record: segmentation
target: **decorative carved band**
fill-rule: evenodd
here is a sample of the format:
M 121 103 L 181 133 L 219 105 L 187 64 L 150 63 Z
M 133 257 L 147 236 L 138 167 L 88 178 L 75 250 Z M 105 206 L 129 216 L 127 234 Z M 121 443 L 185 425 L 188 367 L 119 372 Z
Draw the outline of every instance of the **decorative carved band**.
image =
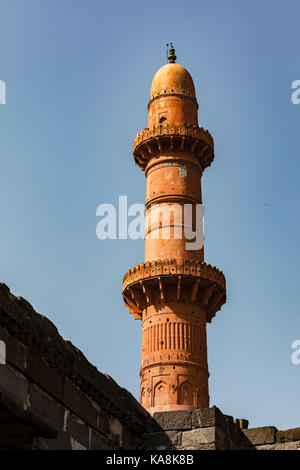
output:
M 172 123 L 164 123 L 164 124 L 156 126 L 150 129 L 149 128 L 145 128 L 138 133 L 134 141 L 134 151 L 141 142 L 150 138 L 155 137 L 161 135 L 179 135 L 196 137 L 206 141 L 207 144 L 213 147 L 213 139 L 210 133 L 206 130 L 195 125 L 187 124 L 181 126 L 177 126 Z
M 156 94 L 151 96 L 148 105 L 148 110 L 153 101 L 154 101 L 161 98 L 173 96 L 178 97 L 182 99 L 188 99 L 195 103 L 198 109 L 198 103 L 195 96 L 188 90 L 177 90 L 175 91 L 171 89 L 167 89 L 169 90 L 163 90 Z
M 197 358 L 197 363 L 206 350 L 205 327 L 195 323 L 185 323 L 182 321 L 165 321 L 154 324 L 147 323 L 149 326 L 143 328 L 143 340 L 142 344 L 143 360 L 144 365 L 148 363 L 153 363 L 163 359 L 165 355 L 169 360 L 183 360 L 183 356 L 187 358 L 190 362 L 192 358 Z
M 146 365 L 141 366 L 140 369 L 139 375 L 141 376 L 144 371 L 148 369 L 153 368 L 160 366 L 174 366 L 172 365 L 179 366 L 183 366 L 194 367 L 204 372 L 208 379 L 209 373 L 206 367 L 202 365 L 197 362 L 187 361 L 182 361 L 178 360 L 174 361 L 170 360 L 171 361 L 158 361 L 154 363 L 150 363 Z
M 148 261 L 146 262 L 134 267 L 126 272 L 123 278 L 123 291 L 131 284 L 146 278 L 150 277 L 168 275 L 181 275 L 194 276 L 214 282 L 224 289 L 226 284 L 225 277 L 222 271 L 217 268 L 203 262 L 199 262 L 184 260 L 180 264 L 174 259 L 170 260 L 168 259 L 160 260 Z

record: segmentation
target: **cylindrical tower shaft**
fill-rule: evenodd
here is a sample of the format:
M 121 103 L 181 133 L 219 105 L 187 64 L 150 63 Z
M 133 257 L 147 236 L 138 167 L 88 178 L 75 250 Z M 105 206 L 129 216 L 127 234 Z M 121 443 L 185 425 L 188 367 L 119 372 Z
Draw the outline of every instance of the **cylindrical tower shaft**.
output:
M 175 63 L 175 51 L 170 49 L 171 63 L 164 66 L 155 74 L 152 84 L 148 112 L 148 127 L 138 134 L 134 143 L 134 159 L 144 172 L 147 179 L 146 206 L 145 262 L 125 274 L 123 285 L 123 296 L 126 304 L 135 317 L 141 319 L 143 328 L 140 401 L 149 412 L 209 407 L 206 325 L 225 301 L 225 278 L 219 270 L 205 264 L 202 234 L 203 211 L 201 189 L 201 178 L 203 171 L 213 160 L 213 141 L 209 133 L 198 126 L 197 111 L 198 107 L 193 81 L 189 73 L 181 66 Z

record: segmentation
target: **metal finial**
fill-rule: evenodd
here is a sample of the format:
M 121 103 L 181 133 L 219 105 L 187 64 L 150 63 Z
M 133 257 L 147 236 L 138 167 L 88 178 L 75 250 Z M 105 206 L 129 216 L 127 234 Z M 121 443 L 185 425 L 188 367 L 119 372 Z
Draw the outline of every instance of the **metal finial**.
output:
M 170 43 L 169 55 L 168 56 L 169 63 L 175 63 L 176 59 L 177 58 L 175 54 L 175 50 L 172 43 Z

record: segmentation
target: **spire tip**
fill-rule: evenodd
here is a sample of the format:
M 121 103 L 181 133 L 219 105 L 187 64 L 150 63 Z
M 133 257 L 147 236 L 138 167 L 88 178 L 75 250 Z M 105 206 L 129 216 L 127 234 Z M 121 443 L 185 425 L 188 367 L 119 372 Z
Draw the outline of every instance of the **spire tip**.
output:
M 175 63 L 176 59 L 177 58 L 175 54 L 175 50 L 173 45 L 174 44 L 170 43 L 170 47 L 169 51 L 168 48 L 169 44 L 167 42 L 167 47 L 168 59 L 169 63 Z

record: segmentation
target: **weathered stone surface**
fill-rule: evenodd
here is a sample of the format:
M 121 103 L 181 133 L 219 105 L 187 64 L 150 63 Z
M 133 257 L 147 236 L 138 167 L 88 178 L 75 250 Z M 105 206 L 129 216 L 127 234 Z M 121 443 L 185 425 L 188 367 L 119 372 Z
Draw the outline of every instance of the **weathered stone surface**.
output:
M 5 450 L 5 451 L 28 450 L 32 450 L 33 448 L 33 437 L 23 437 L 18 435 L 16 436 L 10 436 L 0 437 L 0 451 Z
M 35 414 L 32 410 L 23 408 L 24 403 L 20 401 L 13 395 L 10 396 L 1 389 L 0 390 L 0 450 L 31 450 L 33 447 L 33 441 L 35 436 L 38 435 L 55 439 L 57 433 L 54 429 L 50 427 L 49 423 L 42 420 L 41 416 Z
M 278 450 L 282 451 L 289 450 L 300 450 L 300 441 L 295 441 L 297 442 L 291 442 L 281 443 L 277 442 L 273 444 L 265 445 L 259 445 L 255 447 L 254 448 L 254 449 L 259 450 Z
M 82 420 L 73 414 L 69 412 L 65 418 L 66 424 L 66 432 L 75 440 L 84 447 L 88 449 L 90 444 L 89 441 L 90 433 L 90 429 L 88 425 Z
M 245 419 L 241 418 L 233 418 L 233 422 L 237 424 L 238 424 L 241 429 L 248 429 L 249 421 Z
M 8 346 L 7 357 L 9 363 L 24 371 L 24 375 L 28 374 L 31 380 L 36 381 L 50 394 L 62 401 L 71 397 L 72 409 L 75 413 L 82 413 L 78 410 L 85 410 L 90 408 L 85 400 L 85 396 L 109 411 L 109 414 L 119 418 L 125 427 L 138 434 L 142 434 L 145 430 L 152 427 L 153 419 L 128 391 L 120 387 L 111 377 L 98 371 L 70 341 L 65 341 L 59 334 L 55 325 L 45 317 L 35 312 L 31 305 L 23 298 L 14 296 L 5 284 L 0 283 L 0 327 L 3 334 L 3 338 Z M 79 389 L 85 405 L 81 405 L 68 385 L 64 387 L 63 399 L 61 399 L 62 386 L 60 382 L 66 378 Z M 27 373 L 25 369 L 28 350 L 30 354 Z M 43 360 L 41 365 L 43 370 L 39 371 L 39 360 Z M 93 423 L 98 418 L 92 415 Z M 100 423 L 105 423 L 101 418 Z M 10 347 L 10 340 L 13 347 Z M 48 371 L 44 366 L 49 367 Z
M 34 448 L 38 450 L 72 450 L 71 439 L 71 437 L 65 432 L 61 429 L 60 431 L 59 429 L 58 435 L 56 439 L 52 439 L 36 438 L 34 440 Z
M 182 450 L 217 450 L 216 447 L 217 446 L 213 443 L 209 444 L 198 444 L 195 446 L 188 445 L 187 447 L 183 446 L 181 446 L 177 449 Z
M 188 411 L 179 411 L 156 413 L 153 419 L 128 392 L 117 385 L 112 378 L 97 371 L 72 344 L 62 339 L 53 324 L 43 317 L 37 314 L 24 299 L 14 297 L 6 286 L 0 285 L 0 337 L 8 344 L 7 357 L 7 365 L 0 365 L 0 449 L 36 449 L 51 450 L 84 449 L 105 450 L 130 449 L 169 450 L 173 449 L 190 450 L 248 449 L 269 450 L 298 450 L 300 446 L 300 428 L 278 431 L 273 427 L 246 429 L 248 420 L 236 419 L 222 414 L 217 407 Z
M 122 445 L 123 449 L 130 450 L 141 450 L 142 446 L 140 437 L 128 430 L 124 430 L 122 438 L 123 440 Z
M 105 439 L 97 433 L 93 431 L 92 430 L 91 441 L 91 450 L 112 450 L 116 449 L 116 448 L 112 442 L 106 439 Z
M 249 429 L 243 429 L 243 431 L 242 431 L 250 442 L 254 445 L 273 444 L 276 440 L 276 433 L 277 429 L 275 427 L 271 426 L 268 426 L 264 427 L 260 427 Z
M 285 442 L 296 441 L 300 440 L 300 428 L 293 428 L 295 429 L 290 429 L 282 431 L 277 431 L 276 438 L 277 441 L 280 442 Z
M 181 446 L 187 449 L 194 448 L 199 449 L 199 446 L 205 444 L 215 444 L 216 431 L 214 426 L 211 427 L 194 429 L 189 431 L 185 431 L 182 433 Z
M 123 445 L 123 427 L 121 423 L 117 418 L 113 417 L 111 417 L 109 424 L 109 435 L 110 439 L 114 442 L 117 448 L 121 448 Z
M 205 408 L 199 409 L 192 411 L 192 426 L 193 428 L 204 427 L 209 427 L 214 426 L 224 419 L 224 415 L 221 412 L 216 406 L 214 406 L 210 408 Z
M 283 444 L 283 450 L 300 450 L 300 440 L 293 442 L 287 442 Z M 276 444 L 279 445 L 281 444 Z
M 192 412 L 189 410 L 180 410 L 176 411 L 162 412 L 153 413 L 153 417 L 157 422 L 162 429 L 167 430 L 173 430 L 175 429 L 180 430 L 191 429 L 192 425 Z
M 60 375 L 56 373 L 56 371 L 42 360 L 36 356 L 29 354 L 27 359 L 26 376 L 31 379 L 47 392 L 49 394 L 56 398 L 60 401 L 63 401 L 64 385 L 64 378 Z
M 248 442 L 240 427 L 240 420 L 234 420 L 231 416 L 223 415 L 217 407 L 213 407 L 209 409 L 202 409 L 184 412 L 178 411 L 159 413 L 154 414 L 153 416 L 161 427 L 163 429 L 182 431 L 181 437 L 176 444 L 177 448 L 188 450 L 196 449 L 201 450 L 205 448 L 223 450 L 235 450 L 247 448 L 244 441 Z M 193 423 L 193 429 L 190 428 Z
M 244 436 L 238 425 L 232 423 L 232 425 L 228 424 L 222 427 L 218 426 L 216 428 L 216 437 L 215 441 L 217 450 L 241 450 L 248 447 L 244 442 Z
M 88 447 L 83 446 L 83 445 L 79 443 L 81 442 L 76 441 L 72 436 L 70 436 L 71 448 L 73 450 L 88 450 Z
M 165 432 L 150 433 L 142 435 L 142 448 L 149 450 L 161 450 L 170 449 L 175 446 L 180 445 L 180 441 L 181 433 L 177 431 L 163 431 Z
M 97 428 L 101 433 L 105 435 L 109 434 L 109 418 L 110 420 L 109 413 L 104 409 L 100 408 L 98 413 L 97 424 Z
M 64 403 L 68 409 L 72 410 L 76 414 L 86 421 L 90 425 L 96 427 L 97 425 L 98 412 L 92 405 L 90 400 L 82 393 L 67 379 L 65 379 L 64 390 Z
M 300 437 L 297 431 L 300 428 L 295 428 L 295 430 L 293 429 L 285 431 L 278 431 L 277 434 L 277 440 L 275 443 L 271 444 L 256 445 L 255 448 L 258 450 L 300 450 Z M 278 441 L 278 435 L 281 437 L 282 441 Z M 290 431 L 295 431 L 295 433 L 290 433 Z M 298 436 L 298 439 L 295 437 Z M 289 441 L 287 440 L 289 437 Z
M 64 408 L 60 405 L 35 384 L 31 383 L 30 382 L 29 391 L 28 408 L 56 429 L 58 430 L 63 429 L 64 423 Z
M 8 364 L 2 364 L 0 367 L 0 385 L 1 389 L 7 390 L 10 395 L 15 397 L 18 402 L 23 404 L 22 405 L 24 409 L 27 399 L 28 395 L 29 385 L 28 380 L 19 372 Z

